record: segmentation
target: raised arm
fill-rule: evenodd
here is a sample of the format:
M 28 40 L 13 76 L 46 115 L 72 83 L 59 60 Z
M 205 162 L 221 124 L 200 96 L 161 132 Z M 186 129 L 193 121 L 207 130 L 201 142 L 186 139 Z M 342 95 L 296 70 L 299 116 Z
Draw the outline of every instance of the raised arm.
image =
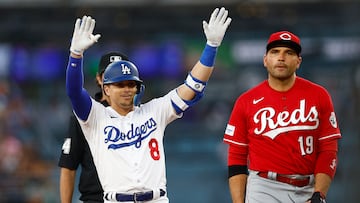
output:
M 83 120 L 86 120 L 89 114 L 91 107 L 91 99 L 88 93 L 83 87 L 83 79 L 84 81 L 82 60 L 83 52 L 92 45 L 100 38 L 99 34 L 93 36 L 93 31 L 95 27 L 95 20 L 88 16 L 83 16 L 82 20 L 78 19 L 76 21 L 70 48 L 70 55 L 68 64 L 66 72 L 66 88 L 67 94 L 71 101 L 73 109 L 77 116 Z
M 173 100 L 174 107 L 177 113 L 181 113 L 198 101 L 202 97 L 207 83 L 212 73 L 214 65 L 218 47 L 220 46 L 226 31 L 232 20 L 228 15 L 228 10 L 222 7 L 221 9 L 217 8 L 211 14 L 209 22 L 203 21 L 203 28 L 207 41 L 206 45 L 199 60 L 192 69 L 188 75 L 186 79 L 184 84 L 180 85 L 177 89 L 177 94 L 183 100 Z

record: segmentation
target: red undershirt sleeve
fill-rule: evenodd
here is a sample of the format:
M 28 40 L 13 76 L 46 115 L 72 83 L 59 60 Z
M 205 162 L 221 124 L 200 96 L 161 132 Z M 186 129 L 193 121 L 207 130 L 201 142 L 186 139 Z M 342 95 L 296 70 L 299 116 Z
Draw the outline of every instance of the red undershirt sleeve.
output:
M 336 171 L 337 165 L 338 159 L 337 161 L 337 156 L 338 146 L 337 139 L 332 139 L 334 140 L 321 140 L 320 142 L 318 158 L 317 159 L 315 169 L 315 174 L 320 173 L 324 173 L 328 175 L 332 178 L 334 177 Z
M 232 144 L 229 144 L 228 161 L 228 166 L 235 165 L 247 165 L 248 161 L 248 147 L 240 147 L 236 145 Z

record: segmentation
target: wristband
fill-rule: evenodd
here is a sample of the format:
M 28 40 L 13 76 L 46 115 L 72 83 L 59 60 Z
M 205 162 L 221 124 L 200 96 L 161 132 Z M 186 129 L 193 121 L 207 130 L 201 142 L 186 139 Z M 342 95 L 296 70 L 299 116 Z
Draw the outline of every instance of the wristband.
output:
M 236 175 L 243 174 L 248 175 L 249 173 L 247 165 L 232 165 L 228 166 L 228 178 L 232 178 L 231 177 Z
M 215 59 L 217 51 L 217 47 L 213 47 L 207 44 L 206 45 L 204 49 L 200 58 L 200 62 L 204 65 L 208 67 L 213 67 L 215 62 Z

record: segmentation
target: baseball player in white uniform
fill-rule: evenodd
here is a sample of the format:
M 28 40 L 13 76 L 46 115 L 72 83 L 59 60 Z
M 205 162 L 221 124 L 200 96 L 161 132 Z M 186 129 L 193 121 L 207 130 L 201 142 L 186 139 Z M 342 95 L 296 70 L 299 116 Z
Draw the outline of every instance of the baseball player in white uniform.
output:
M 181 117 L 184 111 L 199 101 L 203 95 L 206 84 L 212 73 L 217 51 L 222 41 L 226 31 L 231 21 L 225 8 L 216 8 L 211 15 L 209 22 L 203 21 L 204 32 L 207 39 L 207 43 L 200 58 L 188 75 L 185 82 L 165 95 L 138 106 L 134 104 L 134 100 L 139 101 L 139 96 L 143 94 L 144 88 L 143 82 L 139 77 L 138 69 L 132 62 L 123 60 L 114 62 L 107 67 L 104 73 L 104 92 L 110 99 L 110 107 L 105 107 L 94 100 L 83 87 L 83 52 L 100 39 L 100 34 L 93 35 L 95 20 L 89 16 L 85 16 L 81 19 L 77 19 L 70 48 L 70 55 L 66 73 L 66 90 L 69 97 L 75 114 L 80 124 L 90 148 L 104 193 L 104 202 L 154 202 L 165 203 L 169 202 L 166 191 L 166 178 L 165 157 L 163 143 L 164 132 L 167 125 L 176 119 Z

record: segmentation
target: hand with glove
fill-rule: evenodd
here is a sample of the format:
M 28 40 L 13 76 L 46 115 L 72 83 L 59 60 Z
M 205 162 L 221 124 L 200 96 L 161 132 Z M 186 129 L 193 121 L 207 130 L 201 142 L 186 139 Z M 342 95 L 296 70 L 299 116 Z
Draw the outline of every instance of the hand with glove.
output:
M 320 192 L 314 192 L 311 198 L 307 200 L 307 202 L 305 203 L 326 203 L 325 199 L 325 195 Z
M 203 27 L 207 40 L 207 44 L 213 47 L 217 47 L 220 46 L 226 31 L 228 27 L 232 20 L 228 15 L 228 9 L 227 11 L 224 7 L 220 8 L 222 9 L 216 8 L 211 15 L 209 22 L 203 21 Z
M 83 16 L 82 20 L 78 19 L 76 21 L 70 48 L 71 53 L 80 56 L 82 56 L 84 51 L 96 42 L 97 42 L 101 35 L 99 34 L 93 35 L 93 31 L 95 27 L 95 20 L 89 16 Z

